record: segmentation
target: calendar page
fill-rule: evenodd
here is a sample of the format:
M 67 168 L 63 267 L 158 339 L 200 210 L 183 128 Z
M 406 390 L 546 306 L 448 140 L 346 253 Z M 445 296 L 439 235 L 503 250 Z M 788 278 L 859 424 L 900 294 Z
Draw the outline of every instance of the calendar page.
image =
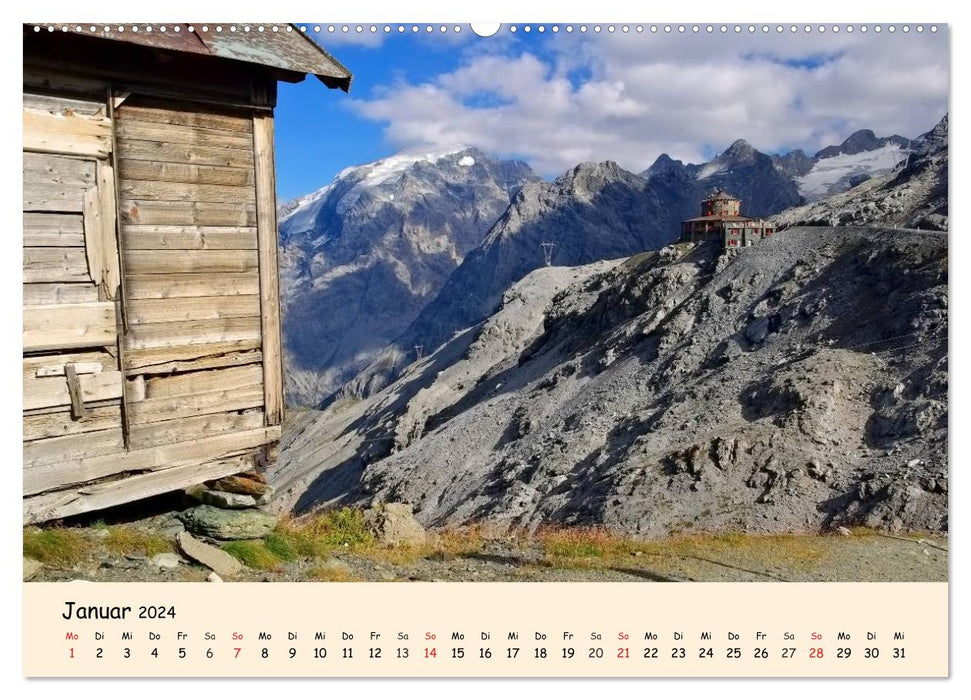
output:
M 949 31 L 947 23 L 382 22 L 209 23 L 23 23 L 23 494 L 23 674 L 29 678 L 130 677 L 947 677 L 949 673 L 948 251 Z

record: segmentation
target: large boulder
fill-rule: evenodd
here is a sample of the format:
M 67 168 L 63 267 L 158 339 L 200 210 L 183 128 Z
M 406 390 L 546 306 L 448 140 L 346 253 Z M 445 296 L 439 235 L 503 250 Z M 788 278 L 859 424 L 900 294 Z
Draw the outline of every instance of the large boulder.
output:
M 229 510 L 207 505 L 201 505 L 182 512 L 180 518 L 189 532 L 223 540 L 260 539 L 273 530 L 277 522 L 277 517 L 264 511 L 254 508 L 235 510 Z
M 421 546 L 427 542 L 427 534 L 423 526 L 414 518 L 411 505 L 404 503 L 388 503 L 379 505 L 365 512 L 365 522 L 368 528 L 380 543 L 393 546 Z

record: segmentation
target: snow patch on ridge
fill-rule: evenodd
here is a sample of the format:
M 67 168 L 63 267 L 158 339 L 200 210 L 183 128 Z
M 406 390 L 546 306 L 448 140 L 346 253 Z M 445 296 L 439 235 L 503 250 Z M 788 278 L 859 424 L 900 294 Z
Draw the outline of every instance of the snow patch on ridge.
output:
M 872 177 L 890 172 L 906 161 L 908 150 L 892 142 L 878 149 L 854 154 L 843 154 L 819 160 L 807 174 L 795 179 L 800 193 L 808 201 L 813 201 L 848 188 L 840 185 L 852 178 L 861 176 Z

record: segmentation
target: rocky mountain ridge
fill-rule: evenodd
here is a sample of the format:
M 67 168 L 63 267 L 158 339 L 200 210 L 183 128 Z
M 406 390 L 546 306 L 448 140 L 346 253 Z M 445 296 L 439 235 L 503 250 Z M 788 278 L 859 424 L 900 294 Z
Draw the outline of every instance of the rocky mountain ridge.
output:
M 861 225 L 880 224 L 943 231 L 948 230 L 948 117 L 946 116 L 930 131 L 908 143 L 911 150 L 903 167 L 889 173 L 870 178 L 855 187 L 826 199 L 784 211 L 772 218 L 781 227 L 807 225 Z

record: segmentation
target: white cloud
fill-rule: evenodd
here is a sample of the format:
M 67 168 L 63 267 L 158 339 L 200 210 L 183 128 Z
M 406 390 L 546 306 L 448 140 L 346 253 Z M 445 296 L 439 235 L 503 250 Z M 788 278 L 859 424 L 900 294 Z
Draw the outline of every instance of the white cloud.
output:
M 871 128 L 879 135 L 897 133 L 912 137 L 932 127 L 948 107 L 948 48 L 945 34 L 781 34 L 694 35 L 549 35 L 540 52 L 533 40 L 504 43 L 505 53 L 468 52 L 463 66 L 423 83 L 398 82 L 352 103 L 361 116 L 384 123 L 388 144 L 397 148 L 426 148 L 458 143 L 475 144 L 490 152 L 523 156 L 543 174 L 557 174 L 582 160 L 614 159 L 630 170 L 641 171 L 662 152 L 690 161 L 706 159 L 706 148 L 720 150 L 737 138 L 744 138 L 763 151 L 775 152 L 802 146 L 811 152 L 842 139 L 858 128 Z

